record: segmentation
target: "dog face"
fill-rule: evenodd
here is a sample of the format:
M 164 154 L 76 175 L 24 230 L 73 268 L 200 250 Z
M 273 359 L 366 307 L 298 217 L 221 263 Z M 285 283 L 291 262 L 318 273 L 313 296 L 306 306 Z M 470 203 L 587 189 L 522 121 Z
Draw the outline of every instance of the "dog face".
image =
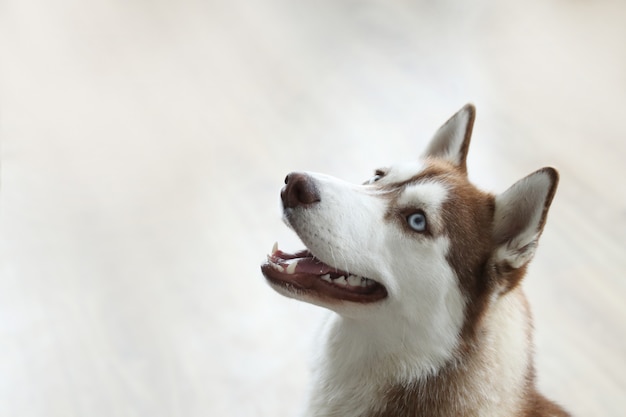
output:
M 355 185 L 326 175 L 296 172 L 288 175 L 281 193 L 285 221 L 300 237 L 307 249 L 295 254 L 284 253 L 275 246 L 261 270 L 269 282 L 281 294 L 326 307 L 346 317 L 382 321 L 381 327 L 405 322 L 421 337 L 431 341 L 430 345 L 451 351 L 461 336 L 471 334 L 474 325 L 492 300 L 518 285 L 534 252 L 558 179 L 556 171 L 548 167 L 528 176 L 497 197 L 481 191 L 468 182 L 465 162 L 475 115 L 473 106 L 467 105 L 442 126 L 431 141 L 420 161 L 379 169 L 365 184 Z

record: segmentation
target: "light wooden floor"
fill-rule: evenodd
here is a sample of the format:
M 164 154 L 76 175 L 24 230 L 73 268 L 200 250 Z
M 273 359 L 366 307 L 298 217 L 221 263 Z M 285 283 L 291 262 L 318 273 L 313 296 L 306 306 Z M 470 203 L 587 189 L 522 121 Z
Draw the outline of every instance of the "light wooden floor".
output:
M 356 182 L 368 178 L 374 167 L 417 156 L 433 131 L 468 100 L 477 104 L 478 116 L 469 163 L 471 178 L 487 190 L 502 191 L 519 178 L 545 165 L 558 167 L 563 178 L 540 249 L 526 282 L 536 319 L 537 363 L 542 389 L 579 416 L 623 416 L 626 409 L 626 163 L 626 6 L 625 2 L 505 1 L 362 1 L 149 1 L 5 0 L 0 3 L 0 131 L 2 142 L 0 312 L 0 416 L 57 416 L 293 416 L 304 391 L 312 339 L 322 310 L 280 297 L 265 285 L 258 266 L 276 239 L 286 248 L 298 248 L 298 241 L 280 222 L 278 195 L 285 173 L 295 169 L 322 171 Z

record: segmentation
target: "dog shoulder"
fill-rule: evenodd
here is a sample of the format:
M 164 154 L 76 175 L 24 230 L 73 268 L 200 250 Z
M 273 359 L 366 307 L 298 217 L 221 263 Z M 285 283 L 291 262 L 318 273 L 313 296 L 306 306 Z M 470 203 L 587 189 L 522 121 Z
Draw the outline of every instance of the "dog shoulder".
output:
M 538 392 L 535 392 L 529 396 L 529 400 L 526 408 L 520 417 L 571 417 L 571 414 L 567 413 L 561 406 L 548 399 Z

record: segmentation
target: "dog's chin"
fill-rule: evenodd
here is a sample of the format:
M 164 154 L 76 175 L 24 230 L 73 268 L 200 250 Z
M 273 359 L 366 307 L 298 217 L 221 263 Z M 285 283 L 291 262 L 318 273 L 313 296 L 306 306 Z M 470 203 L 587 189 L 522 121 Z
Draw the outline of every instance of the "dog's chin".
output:
M 291 254 L 279 250 L 275 244 L 272 252 L 261 266 L 262 272 L 270 284 L 283 295 L 317 304 L 333 304 L 337 302 L 372 303 L 385 299 L 387 295 L 387 291 L 383 285 L 374 280 L 349 273 L 333 267 L 315 258 L 311 252 L 306 250 Z

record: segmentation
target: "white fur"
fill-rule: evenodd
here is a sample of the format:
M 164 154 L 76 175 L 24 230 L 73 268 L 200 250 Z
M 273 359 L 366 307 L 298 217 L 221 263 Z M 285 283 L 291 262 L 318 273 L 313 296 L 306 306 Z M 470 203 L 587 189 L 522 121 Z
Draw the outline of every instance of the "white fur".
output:
M 411 161 L 397 164 L 390 168 L 386 170 L 386 174 L 381 180 L 382 182 L 391 183 L 401 183 L 406 181 L 410 179 L 418 173 L 422 171 L 424 167 L 423 161 Z
M 424 156 L 435 157 L 446 160 L 454 165 L 458 166 L 462 164 L 465 156 L 461 151 L 464 142 L 467 134 L 471 133 L 471 121 L 473 114 L 473 106 L 466 106 L 449 119 L 445 124 L 438 129 L 428 146 Z
M 415 205 L 417 203 L 429 208 L 433 212 L 439 211 L 440 208 L 447 198 L 448 194 L 448 190 L 442 183 L 433 181 L 426 181 L 406 186 L 397 202 L 399 207 Z
M 534 255 L 540 233 L 541 225 L 544 215 L 545 203 L 552 185 L 552 180 L 546 171 L 537 171 L 516 183 L 503 193 L 496 197 L 496 207 L 494 217 L 494 232 L 495 240 L 502 242 L 496 253 L 497 262 L 507 262 L 512 268 L 519 268 L 529 262 Z M 519 225 L 512 233 L 512 224 Z
M 512 416 L 519 410 L 521 399 L 519 395 L 525 383 L 525 372 L 529 365 L 530 358 L 528 333 L 529 323 L 528 313 L 521 306 L 524 302 L 523 295 L 519 289 L 506 294 L 495 300 L 486 315 L 485 321 L 482 327 L 485 331 L 483 338 L 483 344 L 484 348 L 476 359 L 475 383 L 472 395 L 473 403 L 467 405 L 467 409 L 480 410 L 479 416 L 489 417 Z

